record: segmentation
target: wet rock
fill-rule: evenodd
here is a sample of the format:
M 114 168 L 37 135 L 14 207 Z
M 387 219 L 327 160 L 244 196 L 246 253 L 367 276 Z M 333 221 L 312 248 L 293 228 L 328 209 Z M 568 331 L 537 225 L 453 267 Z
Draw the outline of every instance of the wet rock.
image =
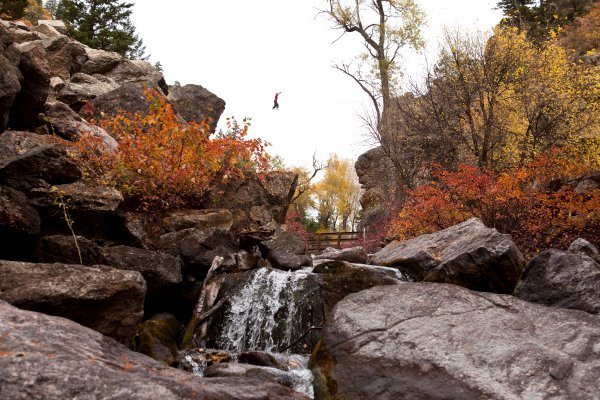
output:
M 540 254 L 531 260 L 523 272 L 522 278 L 515 291 L 516 296 L 524 300 L 549 306 L 581 310 L 594 314 L 600 314 L 600 264 L 585 254 L 579 254 L 550 249 Z
M 5 259 L 27 259 L 30 255 L 40 231 L 41 220 L 36 210 L 29 206 L 26 196 L 22 192 L 6 187 L 0 186 L 0 258 Z
M 124 271 L 104 266 L 87 267 L 78 265 L 56 264 L 36 264 L 20 262 L 0 261 L 0 299 L 20 308 L 68 318 L 83 325 L 116 339 L 128 345 L 132 345 L 137 324 L 141 322 L 146 285 L 142 275 L 133 271 Z
M 101 252 L 101 247 L 94 242 L 82 236 L 75 237 L 68 235 L 43 236 L 38 242 L 33 257 L 34 261 L 38 263 L 51 263 L 74 264 L 92 265 L 97 264 L 106 264 Z
M 294 382 L 293 377 L 285 372 L 275 368 L 257 366 L 253 365 L 237 363 L 218 363 L 206 368 L 204 372 L 204 376 L 209 377 L 241 377 L 256 378 L 261 380 L 273 382 L 293 388 Z
M 52 132 L 67 140 L 75 142 L 88 134 L 100 139 L 108 150 L 113 150 L 117 148 L 118 144 L 115 139 L 110 136 L 105 130 L 89 123 L 72 110 L 68 105 L 59 101 L 45 103 L 45 120 L 49 125 Z
M 600 391 L 598 372 L 600 353 L 593 349 L 600 334 L 600 318 L 580 311 L 549 308 L 520 300 L 511 296 L 474 292 L 453 285 L 421 283 L 379 287 L 348 296 L 337 305 L 324 330 L 322 342 L 313 354 L 312 363 L 316 381 L 316 398 L 357 399 L 377 398 L 382 400 L 407 398 L 424 399 L 451 399 L 484 398 L 488 399 L 553 398 L 588 399 Z
M 141 249 L 133 247 L 121 246 L 117 246 L 102 249 L 103 258 L 106 264 L 112 267 L 125 270 L 137 271 L 142 274 L 147 284 L 147 290 L 146 303 L 158 303 L 163 302 L 168 295 L 175 290 L 177 284 L 182 282 L 182 265 L 181 260 L 173 256 L 155 251 Z
M 193 228 L 199 229 L 218 228 L 227 231 L 231 228 L 233 222 L 231 212 L 225 209 L 215 210 L 201 210 L 188 209 L 169 212 L 162 218 L 162 228 L 167 232 L 174 232 L 186 229 Z
M 232 355 L 230 352 L 223 350 L 197 348 L 195 349 L 187 350 L 179 352 L 179 361 L 177 366 L 178 368 L 189 372 L 202 377 L 206 368 L 216 363 L 220 363 L 222 362 L 227 363 L 232 361 Z
M 168 99 L 187 122 L 192 122 L 201 123 L 205 121 L 209 124 L 211 132 L 215 131 L 219 119 L 225 108 L 225 101 L 220 98 L 201 86 L 190 84 L 183 86 L 177 85 L 169 86 L 169 92 Z
M 23 76 L 23 80 L 21 83 L 21 90 L 17 95 L 11 110 L 9 124 L 11 128 L 16 130 L 23 129 L 30 129 L 38 125 L 38 115 L 44 111 L 44 105 L 47 100 L 49 91 L 49 82 L 52 77 L 50 67 L 48 63 L 48 55 L 41 40 L 40 41 L 28 42 L 17 45 L 18 49 L 21 53 L 19 68 Z
M 402 276 L 396 269 L 366 265 L 358 265 L 352 264 L 342 261 L 330 261 L 320 264 L 313 269 L 313 272 L 320 275 L 326 315 L 330 314 L 336 304 L 348 295 L 352 293 L 356 293 L 376 286 L 393 285 L 400 284 L 407 281 L 407 278 Z
M 183 326 L 173 315 L 166 313 L 160 313 L 145 321 L 140 327 L 136 335 L 136 350 L 168 365 L 175 365 L 178 359 L 178 344 Z
M 65 319 L 20 310 L 0 301 L 0 335 L 3 339 L 0 343 L 0 384 L 3 396 L 8 399 L 38 399 L 59 400 L 73 398 L 119 398 L 152 400 L 197 398 L 206 400 L 307 399 L 306 397 L 280 385 L 249 378 L 200 378 L 179 370 L 171 368 L 142 354 L 130 351 L 113 340 Z
M 274 368 L 286 371 L 290 369 L 289 364 L 288 366 L 289 359 L 285 359 L 280 355 L 275 354 L 262 351 L 248 351 L 238 354 L 238 361 L 243 364 L 247 364 L 266 367 Z
M 354 263 L 365 264 L 367 261 L 367 253 L 361 245 L 356 247 L 349 248 L 343 249 L 337 249 L 329 248 L 324 251 L 321 255 L 314 256 L 314 260 L 332 260 L 345 261 L 350 263 Z
M 261 242 L 259 246 L 264 255 L 271 263 L 275 268 L 285 270 L 297 270 L 312 265 L 312 258 L 307 253 L 307 246 L 303 239 L 299 236 L 293 233 L 279 230 L 271 240 Z
M 525 263 L 522 255 L 509 236 L 487 227 L 478 219 L 474 218 L 436 233 L 421 236 L 407 241 L 391 243 L 372 257 L 372 263 L 376 265 L 392 266 L 406 272 L 416 279 L 432 282 L 450 283 L 475 290 L 502 293 L 512 293 L 517 283 Z
M 268 173 L 262 180 L 254 176 L 250 176 L 243 180 L 235 180 L 225 184 L 217 185 L 207 196 L 205 208 L 228 209 L 232 212 L 234 221 L 232 228 L 232 232 L 272 230 L 279 224 L 283 224 L 289 205 L 297 184 L 297 175 L 284 172 Z
M 95 75 L 93 76 L 82 73 L 75 73 L 61 90 L 56 95 L 56 99 L 68 105 L 75 110 L 81 109 L 87 102 L 118 88 L 118 84 L 103 75 Z M 82 117 L 87 118 L 94 116 L 89 112 L 84 111 Z
M 65 145 L 62 144 L 48 136 L 18 131 L 9 131 L 0 135 L 0 182 L 6 185 L 25 192 L 35 187 L 46 187 L 50 184 L 60 184 L 73 182 L 81 177 L 81 173 L 76 165 L 67 154 Z

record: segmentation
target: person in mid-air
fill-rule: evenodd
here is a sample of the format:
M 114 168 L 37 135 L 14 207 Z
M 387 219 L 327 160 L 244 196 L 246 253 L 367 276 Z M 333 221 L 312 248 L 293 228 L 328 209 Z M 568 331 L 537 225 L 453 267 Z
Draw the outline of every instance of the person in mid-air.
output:
M 282 92 L 278 92 L 275 94 L 274 103 L 273 109 L 279 109 L 279 107 L 278 98 L 281 93 Z

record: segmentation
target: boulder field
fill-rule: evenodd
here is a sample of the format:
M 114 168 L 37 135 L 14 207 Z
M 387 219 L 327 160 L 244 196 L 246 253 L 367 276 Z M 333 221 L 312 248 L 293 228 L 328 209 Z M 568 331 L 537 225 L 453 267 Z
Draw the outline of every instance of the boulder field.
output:
M 441 231 L 402 242 L 393 242 L 371 255 L 361 247 L 308 254 L 305 242 L 283 225 L 298 179 L 293 173 L 277 172 L 230 181 L 210 191 L 196 208 L 150 213 L 133 208 L 117 189 L 90 183 L 68 153 L 69 145 L 88 132 L 101 139 L 109 151 L 119 145 L 112 133 L 90 123 L 90 114 L 112 116 L 123 109 L 143 112 L 148 108 L 142 92 L 152 86 L 186 123 L 206 121 L 214 132 L 226 103 L 200 85 L 167 85 L 162 74 L 145 61 L 128 60 L 115 53 L 89 48 L 69 37 L 59 20 L 32 26 L 0 20 L 0 355 L 0 399 L 124 398 L 129 399 L 306 399 L 305 392 L 319 399 L 597 399 L 600 392 L 600 256 L 594 244 L 579 239 L 566 251 L 549 249 L 527 262 L 510 237 L 473 219 Z M 385 184 L 378 177 L 388 169 L 379 148 L 359 158 L 356 169 L 367 190 L 362 199 L 366 224 L 377 222 L 384 213 Z M 572 183 L 584 191 L 598 182 L 592 175 L 584 181 Z M 304 363 L 310 354 L 314 382 Z

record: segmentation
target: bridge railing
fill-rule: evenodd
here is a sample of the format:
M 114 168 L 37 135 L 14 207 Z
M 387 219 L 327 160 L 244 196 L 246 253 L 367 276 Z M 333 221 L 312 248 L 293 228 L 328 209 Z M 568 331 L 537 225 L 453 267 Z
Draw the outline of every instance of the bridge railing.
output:
M 342 249 L 346 245 L 359 240 L 360 236 L 359 232 L 322 232 L 314 234 L 309 238 L 308 245 L 308 250 L 311 252 L 319 252 L 329 247 L 338 249 Z

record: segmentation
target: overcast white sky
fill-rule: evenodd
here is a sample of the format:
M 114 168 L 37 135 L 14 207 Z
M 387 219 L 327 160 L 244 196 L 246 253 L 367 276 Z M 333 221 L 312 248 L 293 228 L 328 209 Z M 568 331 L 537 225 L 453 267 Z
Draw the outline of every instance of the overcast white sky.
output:
M 351 59 L 357 52 L 356 37 L 349 35 L 332 45 L 340 33 L 331 29 L 331 23 L 323 16 L 317 16 L 317 9 L 326 4 L 326 0 L 168 0 L 136 0 L 133 21 L 153 61 L 161 60 L 168 82 L 200 84 L 226 101 L 227 105 L 221 121 L 230 115 L 237 118 L 252 117 L 252 134 L 263 138 L 271 143 L 270 153 L 282 156 L 289 165 L 309 165 L 314 151 L 323 159 L 333 152 L 353 160 L 369 148 L 359 116 L 368 105 L 368 99 L 350 79 L 331 67 L 335 61 Z M 488 30 L 500 20 L 501 14 L 493 8 L 497 0 L 417 0 L 427 15 L 428 25 L 424 31 L 427 42 L 427 56 L 431 62 L 438 46 L 440 35 L 444 26 L 475 30 Z M 415 75 L 423 68 L 424 55 L 412 55 L 405 59 L 404 66 L 408 74 Z M 271 110 L 274 94 L 281 91 L 279 112 Z

